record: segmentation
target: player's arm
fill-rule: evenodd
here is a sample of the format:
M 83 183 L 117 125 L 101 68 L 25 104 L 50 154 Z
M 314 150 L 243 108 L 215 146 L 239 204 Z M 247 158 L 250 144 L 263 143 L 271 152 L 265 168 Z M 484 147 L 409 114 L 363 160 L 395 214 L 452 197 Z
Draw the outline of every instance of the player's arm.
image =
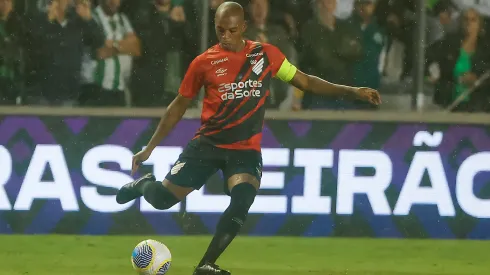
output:
M 180 93 L 169 106 L 160 121 L 152 137 L 146 147 L 142 150 L 133 156 L 132 163 L 131 175 L 135 174 L 142 162 L 146 161 L 150 156 L 152 152 L 155 148 L 170 132 L 181 119 L 189 106 L 192 99 L 182 96 Z
M 172 130 L 175 126 L 182 118 L 189 106 L 192 100 L 191 98 L 187 98 L 179 94 L 172 102 L 168 107 L 165 113 L 161 119 L 155 131 L 146 148 L 151 152 Z
M 202 71 L 202 64 L 198 57 L 192 61 L 189 67 L 180 86 L 178 95 L 168 107 L 157 128 L 153 136 L 147 146 L 147 149 L 151 152 L 169 133 L 182 118 L 190 104 L 194 96 L 197 95 L 203 84 L 204 75 Z
M 302 91 L 309 92 L 320 95 L 344 97 L 347 98 L 364 100 L 376 105 L 381 103 L 380 97 L 377 91 L 369 88 L 348 86 L 332 83 L 312 75 L 306 74 L 299 70 L 286 59 L 285 58 L 276 74 L 276 77 L 285 82 L 289 83 Z

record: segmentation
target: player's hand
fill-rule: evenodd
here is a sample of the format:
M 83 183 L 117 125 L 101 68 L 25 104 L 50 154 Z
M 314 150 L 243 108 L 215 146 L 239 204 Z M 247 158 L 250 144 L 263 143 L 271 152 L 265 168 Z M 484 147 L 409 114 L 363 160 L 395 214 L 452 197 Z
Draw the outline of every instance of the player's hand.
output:
M 358 87 L 356 92 L 358 100 L 359 99 L 365 101 L 377 106 L 377 105 L 381 104 L 381 99 L 380 94 L 375 90 L 370 88 L 362 87 Z
M 144 149 L 142 150 L 133 156 L 132 161 L 132 167 L 131 176 L 133 176 L 136 172 L 140 166 L 142 162 L 146 161 L 150 156 L 151 155 L 151 151 Z

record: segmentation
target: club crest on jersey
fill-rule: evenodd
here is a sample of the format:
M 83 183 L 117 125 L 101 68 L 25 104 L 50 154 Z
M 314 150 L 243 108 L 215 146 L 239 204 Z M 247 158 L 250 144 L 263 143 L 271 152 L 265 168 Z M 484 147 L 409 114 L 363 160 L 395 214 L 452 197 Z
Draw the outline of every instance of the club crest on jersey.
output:
M 259 61 L 253 60 L 252 59 L 251 63 L 253 65 L 252 70 L 256 75 L 260 75 L 263 71 L 264 63 L 265 62 L 263 56 Z M 256 61 L 253 63 L 252 62 L 252 61 Z
M 185 163 L 186 162 L 182 163 L 178 161 L 177 162 L 173 167 L 170 172 L 171 172 L 171 175 L 175 175 L 176 174 L 184 167 Z

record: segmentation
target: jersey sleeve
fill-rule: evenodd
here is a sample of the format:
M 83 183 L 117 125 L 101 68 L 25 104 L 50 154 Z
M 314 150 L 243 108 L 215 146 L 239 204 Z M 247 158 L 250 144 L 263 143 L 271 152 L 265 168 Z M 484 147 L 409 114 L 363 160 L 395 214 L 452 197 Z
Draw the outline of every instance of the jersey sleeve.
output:
M 267 45 L 266 50 L 271 63 L 273 76 L 285 82 L 291 81 L 297 71 L 297 68 L 289 62 L 284 54 L 276 47 L 272 45 Z
M 190 65 L 179 88 L 179 94 L 187 98 L 192 98 L 198 94 L 204 82 L 204 72 L 202 71 L 202 67 L 200 67 L 200 58 L 199 56 L 193 60 Z

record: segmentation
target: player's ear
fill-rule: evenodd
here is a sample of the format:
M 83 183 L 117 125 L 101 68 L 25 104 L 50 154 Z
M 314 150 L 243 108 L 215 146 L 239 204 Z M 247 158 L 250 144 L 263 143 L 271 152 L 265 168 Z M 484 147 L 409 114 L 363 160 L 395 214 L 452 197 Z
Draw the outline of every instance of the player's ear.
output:
M 248 26 L 248 21 L 244 21 L 243 25 L 242 26 L 242 32 L 243 34 L 246 30 Z

